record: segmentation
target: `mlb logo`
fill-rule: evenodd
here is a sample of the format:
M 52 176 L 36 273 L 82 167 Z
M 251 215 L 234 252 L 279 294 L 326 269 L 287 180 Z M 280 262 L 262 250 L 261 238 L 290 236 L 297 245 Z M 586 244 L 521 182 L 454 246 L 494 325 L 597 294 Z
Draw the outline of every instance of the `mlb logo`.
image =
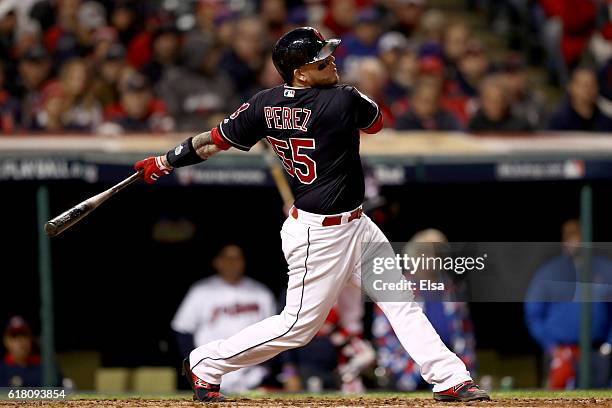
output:
M 295 91 L 290 89 L 286 89 L 284 92 L 284 96 L 287 97 L 293 98 L 295 95 Z

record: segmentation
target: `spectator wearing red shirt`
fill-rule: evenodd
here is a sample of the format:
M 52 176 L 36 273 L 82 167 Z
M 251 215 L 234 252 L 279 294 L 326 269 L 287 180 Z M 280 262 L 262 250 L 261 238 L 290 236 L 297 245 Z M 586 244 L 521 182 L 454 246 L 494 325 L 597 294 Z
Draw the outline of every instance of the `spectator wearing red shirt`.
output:
M 161 100 L 154 97 L 151 87 L 146 77 L 133 71 L 120 86 L 120 99 L 119 103 L 110 106 L 105 112 L 106 120 L 98 129 L 98 133 L 105 133 L 115 134 L 141 132 L 167 132 L 174 129 L 174 121 L 167 115 L 165 105 Z
M 66 105 L 66 96 L 62 84 L 58 81 L 51 81 L 42 89 L 40 102 L 36 110 L 33 123 L 28 130 L 52 133 L 59 133 L 65 130 L 63 119 L 63 115 Z
M 432 78 L 419 81 L 415 89 L 411 99 L 412 103 L 409 110 L 403 115 L 397 118 L 396 130 L 426 130 L 449 131 L 457 131 L 461 129 L 459 122 L 453 114 L 440 106 L 441 100 L 441 90 L 440 82 Z
M 325 16 L 322 24 L 337 37 L 341 37 L 346 33 L 352 31 L 354 24 L 355 24 L 359 8 L 356 0 L 330 0 L 326 16 Z
M 153 85 L 157 84 L 171 67 L 178 65 L 181 42 L 181 36 L 179 31 L 173 25 L 163 26 L 158 28 L 152 38 L 152 57 L 150 61 L 144 65 L 141 71 L 149 80 Z
M 6 353 L 3 359 L 0 363 L 0 387 L 39 387 L 43 386 L 42 370 L 40 363 L 40 356 L 34 352 L 34 341 L 30 327 L 22 317 L 18 316 L 14 316 L 10 320 L 4 331 L 3 342 L 6 349 Z M 55 385 L 59 385 L 61 381 L 59 377 Z
M 575 66 L 578 62 L 594 30 L 597 10 L 595 2 L 591 0 L 540 0 L 539 2 L 544 11 L 549 18 L 558 18 L 562 24 L 561 49 L 565 63 L 570 67 Z

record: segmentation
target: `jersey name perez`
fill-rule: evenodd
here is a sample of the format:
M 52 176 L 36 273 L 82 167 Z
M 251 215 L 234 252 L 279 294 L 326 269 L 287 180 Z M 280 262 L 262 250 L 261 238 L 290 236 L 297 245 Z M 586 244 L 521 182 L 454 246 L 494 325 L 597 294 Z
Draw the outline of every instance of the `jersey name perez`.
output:
M 311 109 L 303 108 L 280 107 L 274 106 L 275 107 L 265 106 L 264 109 L 264 113 L 268 129 L 291 130 L 297 130 L 307 132 L 308 128 L 307 126 L 312 113 Z

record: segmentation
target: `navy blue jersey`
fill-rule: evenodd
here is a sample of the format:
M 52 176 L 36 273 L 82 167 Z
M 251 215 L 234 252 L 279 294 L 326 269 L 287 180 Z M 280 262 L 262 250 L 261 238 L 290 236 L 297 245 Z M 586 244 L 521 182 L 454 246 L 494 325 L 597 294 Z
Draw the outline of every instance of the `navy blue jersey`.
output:
M 335 214 L 354 209 L 360 205 L 364 198 L 364 181 L 359 152 L 359 130 L 371 128 L 380 116 L 378 106 L 370 99 L 351 86 L 341 85 L 328 88 L 295 88 L 284 85 L 259 92 L 230 116 L 222 121 L 218 127 L 220 134 L 225 141 L 236 148 L 247 151 L 261 139 L 265 137 L 282 162 L 291 179 L 290 183 L 295 199 L 294 205 L 299 209 L 319 214 Z

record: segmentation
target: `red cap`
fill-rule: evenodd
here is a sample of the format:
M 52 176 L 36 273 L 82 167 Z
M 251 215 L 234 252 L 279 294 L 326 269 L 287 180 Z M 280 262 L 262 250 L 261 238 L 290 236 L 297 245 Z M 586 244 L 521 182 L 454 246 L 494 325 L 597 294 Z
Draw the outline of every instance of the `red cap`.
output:
M 4 334 L 5 336 L 14 337 L 19 335 L 23 335 L 30 336 L 31 334 L 31 330 L 27 322 L 20 316 L 13 316 L 9 321 L 6 327 Z

